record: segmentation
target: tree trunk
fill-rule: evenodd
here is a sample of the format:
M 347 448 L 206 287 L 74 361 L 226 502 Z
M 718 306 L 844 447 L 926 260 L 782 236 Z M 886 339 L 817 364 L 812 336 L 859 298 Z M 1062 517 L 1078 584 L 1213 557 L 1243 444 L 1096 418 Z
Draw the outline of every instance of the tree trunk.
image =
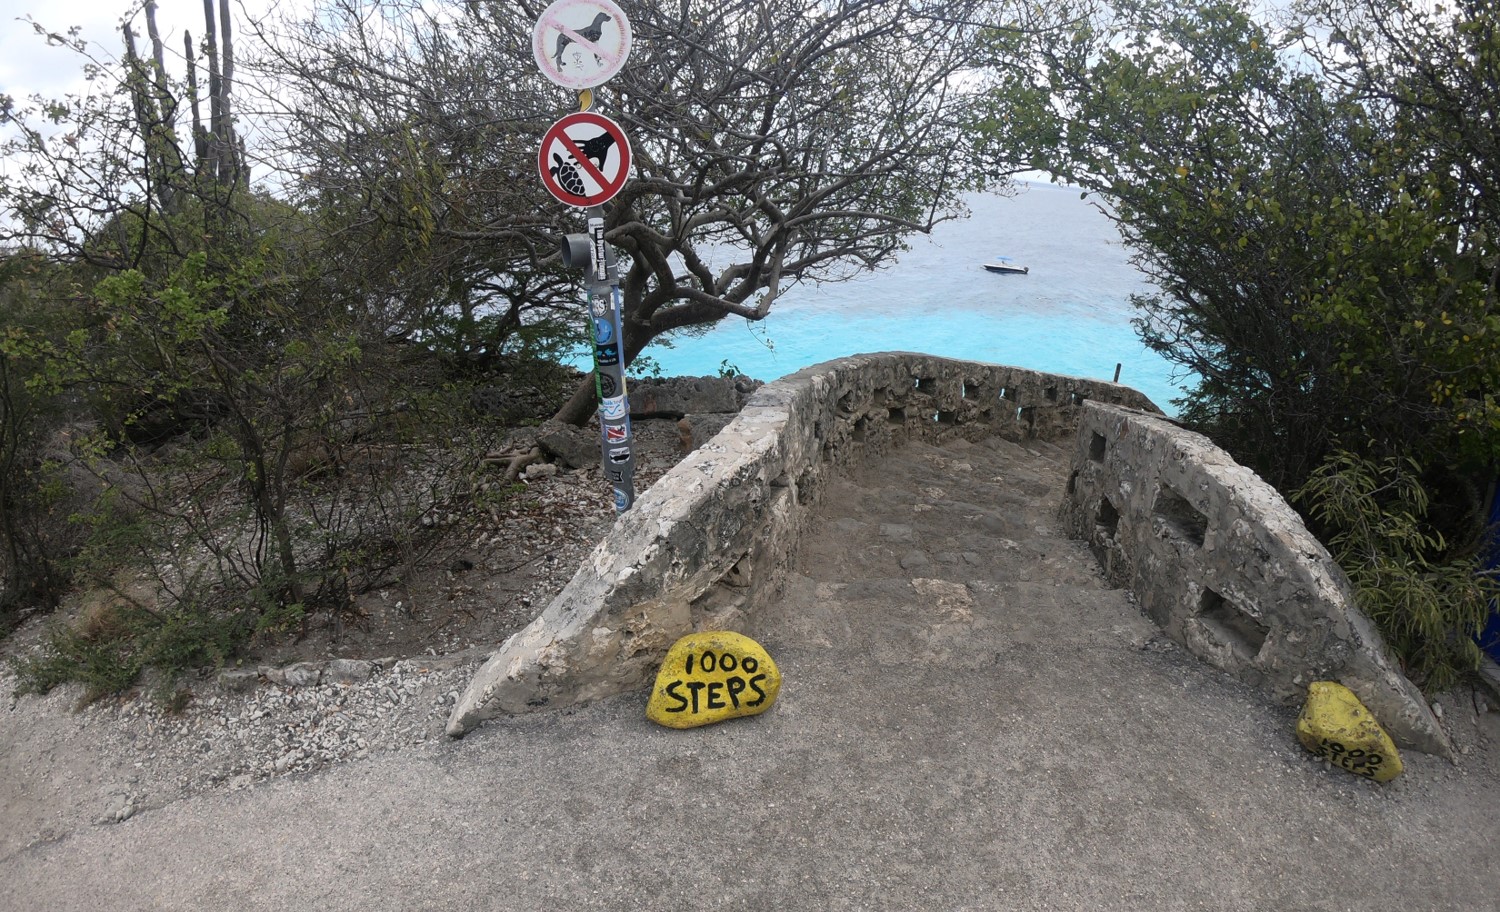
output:
M 580 382 L 567 403 L 553 416 L 552 420 L 578 426 L 584 425 L 597 410 L 597 391 L 595 375 L 591 370 Z
M 221 63 L 218 120 L 213 126 L 213 131 L 224 144 L 225 155 L 220 160 L 220 182 L 226 186 L 238 186 L 241 176 L 242 157 L 233 122 L 232 95 L 234 75 L 234 59 L 231 15 L 228 0 L 219 0 L 220 15 L 219 24 L 221 31 Z
M 207 163 L 209 173 L 217 178 L 223 166 L 222 159 L 225 139 L 218 131 L 223 120 L 218 45 L 218 31 L 213 0 L 204 0 L 205 32 L 205 53 L 209 79 L 208 89 L 210 105 L 207 146 L 208 150 Z
M 201 174 L 207 159 L 207 139 L 202 123 L 201 111 L 194 50 L 189 31 L 184 30 L 184 41 L 186 73 L 189 90 L 192 127 L 192 136 L 194 148 L 194 174 Z

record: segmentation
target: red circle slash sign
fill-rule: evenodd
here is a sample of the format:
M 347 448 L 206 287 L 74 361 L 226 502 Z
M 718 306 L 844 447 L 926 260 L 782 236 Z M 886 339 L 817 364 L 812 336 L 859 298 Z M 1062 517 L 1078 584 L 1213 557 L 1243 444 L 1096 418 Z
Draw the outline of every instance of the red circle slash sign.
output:
M 627 179 L 631 158 L 629 142 L 620 126 L 610 119 L 591 112 L 580 112 L 565 116 L 548 129 L 542 140 L 538 161 L 542 181 L 548 192 L 565 204 L 580 207 L 600 205 L 617 195 Z

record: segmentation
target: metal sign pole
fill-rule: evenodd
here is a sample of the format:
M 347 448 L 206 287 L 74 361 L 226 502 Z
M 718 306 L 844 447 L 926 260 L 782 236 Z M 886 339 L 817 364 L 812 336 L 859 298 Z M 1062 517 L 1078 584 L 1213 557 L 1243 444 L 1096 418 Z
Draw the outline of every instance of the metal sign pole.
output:
M 635 461 L 623 360 L 625 356 L 621 310 L 622 302 L 614 253 L 604 239 L 603 204 L 616 195 L 630 175 L 630 142 L 618 123 L 592 112 L 593 88 L 604 83 L 618 71 L 628 56 L 632 40 L 628 17 L 612 0 L 553 0 L 533 28 L 533 54 L 545 78 L 564 88 L 580 90 L 580 111 L 556 122 L 545 132 L 538 153 L 538 172 L 546 191 L 567 205 L 587 208 L 587 235 L 569 234 L 563 237 L 562 255 L 565 265 L 586 268 L 586 301 L 595 343 L 594 359 L 601 434 L 601 466 L 610 485 L 617 514 L 629 510 L 635 499 L 633 480 Z
M 588 305 L 595 341 L 595 370 L 601 434 L 601 464 L 606 478 L 612 486 L 616 511 L 621 514 L 631 508 L 635 499 L 633 480 L 635 461 L 628 394 L 624 372 L 624 346 L 620 291 L 614 253 L 604 239 L 604 223 L 602 206 L 589 208 L 588 233 L 590 244 L 590 268 L 587 289 Z

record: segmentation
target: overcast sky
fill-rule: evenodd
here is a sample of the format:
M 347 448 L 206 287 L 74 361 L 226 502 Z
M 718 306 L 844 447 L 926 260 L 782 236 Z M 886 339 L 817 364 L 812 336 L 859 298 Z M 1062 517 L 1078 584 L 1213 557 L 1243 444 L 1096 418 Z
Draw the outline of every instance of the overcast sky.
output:
M 82 27 L 82 36 L 96 46 L 93 52 L 111 60 L 119 56 L 122 46 L 118 23 L 129 10 L 139 10 L 143 0 L 0 0 L 0 86 L 0 93 L 10 94 L 20 103 L 35 91 L 53 97 L 81 84 L 80 61 L 64 49 L 51 47 L 24 21 L 29 16 L 50 31 L 63 34 L 72 26 Z M 202 0 L 158 0 L 157 20 L 165 45 L 181 54 L 183 29 L 190 30 L 197 40 L 204 32 Z M 259 16 L 277 4 L 277 0 L 230 0 L 236 21 L 247 15 Z M 136 32 L 145 35 L 144 15 L 136 14 Z

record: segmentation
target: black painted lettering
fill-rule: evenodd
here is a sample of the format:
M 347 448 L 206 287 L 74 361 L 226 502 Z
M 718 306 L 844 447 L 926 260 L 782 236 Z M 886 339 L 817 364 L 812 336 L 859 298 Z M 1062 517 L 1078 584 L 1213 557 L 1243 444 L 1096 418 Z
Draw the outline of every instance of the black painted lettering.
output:
M 745 657 L 740 664 L 740 668 L 747 674 L 754 674 L 758 669 L 758 660 L 752 657 Z
M 680 704 L 674 708 L 670 706 L 664 710 L 669 713 L 676 713 L 684 711 L 688 705 L 688 701 L 677 691 L 684 683 L 680 680 L 675 680 L 665 688 L 665 694 L 671 699 Z
M 707 691 L 707 709 L 725 709 L 726 705 L 720 697 L 719 692 L 723 686 L 723 682 L 713 682 L 708 684 Z
M 688 675 L 693 673 L 694 660 L 695 656 L 690 651 L 686 661 L 685 671 Z
M 752 707 L 759 706 L 766 698 L 766 692 L 759 686 L 758 682 L 762 681 L 766 676 L 763 674 L 757 674 L 749 679 L 748 685 L 750 689 L 758 695 L 756 699 L 748 701 L 746 705 Z
M 735 709 L 739 708 L 740 703 L 739 696 L 746 688 L 746 681 L 741 677 L 737 675 L 727 679 L 725 683 L 729 698 Z
M 725 653 L 719 657 L 719 670 L 726 672 L 731 672 L 736 670 L 737 664 L 736 658 L 733 654 Z
M 713 672 L 716 668 L 716 655 L 710 651 L 705 651 L 700 660 L 700 668 L 704 673 Z
M 686 685 L 691 693 L 691 711 L 695 714 L 699 712 L 699 691 L 706 686 L 704 682 L 688 682 Z

